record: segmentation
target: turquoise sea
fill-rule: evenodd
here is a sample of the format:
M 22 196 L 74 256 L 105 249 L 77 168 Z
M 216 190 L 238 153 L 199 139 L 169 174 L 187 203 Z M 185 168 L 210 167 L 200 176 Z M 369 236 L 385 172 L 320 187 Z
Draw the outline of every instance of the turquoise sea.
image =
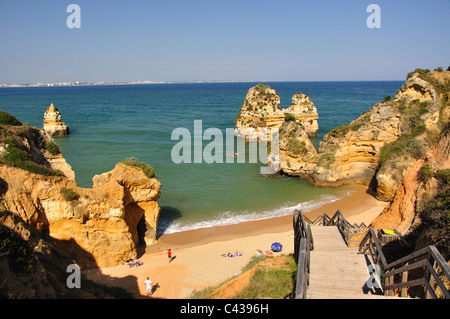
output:
M 159 234 L 211 226 L 231 224 L 246 221 L 290 214 L 294 208 L 311 209 L 344 196 L 347 191 L 343 189 L 318 188 L 298 178 L 275 175 L 267 177 L 259 174 L 262 163 L 223 163 L 175 164 L 171 158 L 171 149 L 180 141 L 171 139 L 172 130 L 179 127 L 187 128 L 193 134 L 194 120 L 202 120 L 203 131 L 209 128 L 218 128 L 225 133 L 225 129 L 234 127 L 234 120 L 249 88 L 259 83 L 192 83 L 98 86 L 4 88 L 0 88 L 0 109 L 10 113 L 23 122 L 27 122 L 36 127 L 42 127 L 44 111 L 51 102 L 62 112 L 62 120 L 70 127 L 71 135 L 55 139 L 62 153 L 75 172 L 77 183 L 82 187 L 92 187 L 92 176 L 111 170 L 116 163 L 128 157 L 133 157 L 152 166 L 162 184 L 161 197 L 158 202 L 162 208 L 158 230 Z M 329 130 L 351 121 L 388 95 L 393 97 L 404 81 L 389 81 L 384 82 L 263 82 L 276 89 L 281 98 L 281 107 L 289 107 L 293 93 L 299 92 L 309 95 L 316 105 L 319 115 L 319 136 L 311 138 L 316 147 Z M 203 141 L 204 148 L 211 141 Z

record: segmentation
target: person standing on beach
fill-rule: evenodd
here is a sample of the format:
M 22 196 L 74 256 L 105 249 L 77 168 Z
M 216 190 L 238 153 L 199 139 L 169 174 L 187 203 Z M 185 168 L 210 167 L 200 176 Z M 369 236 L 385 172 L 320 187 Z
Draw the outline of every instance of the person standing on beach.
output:
M 170 250 L 169 248 L 167 253 L 169 260 L 169 264 L 171 261 L 172 257 L 171 253 L 171 249 Z
M 151 293 L 152 295 L 152 281 L 148 279 L 150 278 L 148 277 L 147 276 L 147 280 L 144 281 L 144 283 L 146 286 L 146 291 L 148 297 Z

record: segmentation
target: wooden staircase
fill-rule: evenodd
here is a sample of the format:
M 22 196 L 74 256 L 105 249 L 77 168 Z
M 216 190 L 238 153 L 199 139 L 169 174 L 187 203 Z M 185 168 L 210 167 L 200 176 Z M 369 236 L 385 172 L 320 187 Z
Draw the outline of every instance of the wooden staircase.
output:
M 307 299 L 325 299 L 329 298 L 338 299 L 354 299 L 377 298 L 385 298 L 384 295 L 373 294 L 367 287 L 366 283 L 370 276 L 368 265 L 364 254 L 358 254 L 358 247 L 348 247 L 343 239 L 341 234 L 336 226 L 319 226 L 311 225 L 311 229 L 314 247 L 310 254 L 310 269 L 309 286 L 307 292 Z
M 450 266 L 434 245 L 430 245 L 392 262 L 388 263 L 383 253 L 383 249 L 396 249 L 397 245 L 411 248 L 410 244 L 394 229 L 383 229 L 367 228 L 363 223 L 350 225 L 339 210 L 331 218 L 324 214 L 312 221 L 303 215 L 302 211 L 296 210 L 293 215 L 294 241 L 294 257 L 298 265 L 295 299 L 324 299 L 328 298 L 339 299 L 386 298 L 400 299 L 408 296 L 408 289 L 412 287 L 422 287 L 426 298 L 443 298 L 450 299 L 450 291 L 446 285 L 450 280 Z M 380 289 L 375 289 L 373 280 L 375 276 L 369 272 L 381 268 L 385 271 L 381 274 L 377 274 L 378 279 L 383 281 L 377 283 Z M 400 298 L 396 296 L 399 292 Z

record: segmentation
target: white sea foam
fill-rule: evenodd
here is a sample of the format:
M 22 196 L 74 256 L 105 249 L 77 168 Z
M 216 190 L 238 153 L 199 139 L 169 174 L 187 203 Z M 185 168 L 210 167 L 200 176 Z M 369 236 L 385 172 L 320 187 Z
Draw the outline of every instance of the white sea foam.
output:
M 293 205 L 285 205 L 275 209 L 261 212 L 243 212 L 239 213 L 226 211 L 228 212 L 219 213 L 215 218 L 192 222 L 183 221 L 179 222 L 174 221 L 169 225 L 165 224 L 164 220 L 160 220 L 159 233 L 167 234 L 217 226 L 223 226 L 236 224 L 249 221 L 254 221 L 290 215 L 296 210 L 301 210 L 304 212 L 308 212 L 329 203 L 334 202 L 342 198 L 332 195 L 323 195 L 318 199 L 309 201 Z M 347 192 L 344 196 L 348 196 Z M 165 229 L 162 232 L 161 229 Z

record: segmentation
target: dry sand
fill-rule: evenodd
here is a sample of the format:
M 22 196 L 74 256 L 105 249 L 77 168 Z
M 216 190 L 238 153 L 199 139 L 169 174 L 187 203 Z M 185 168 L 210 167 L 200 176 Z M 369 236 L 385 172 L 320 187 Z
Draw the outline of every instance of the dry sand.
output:
M 270 247 L 273 242 L 280 242 L 283 246 L 282 252 L 272 254 L 276 256 L 282 254 L 292 254 L 294 250 L 292 220 L 292 216 L 287 216 L 258 221 L 246 222 L 234 225 L 213 227 L 171 234 L 162 235 L 156 244 L 146 248 L 139 258 L 143 265 L 131 268 L 126 264 L 107 268 L 84 270 L 83 273 L 92 280 L 112 286 L 119 286 L 133 293 L 136 298 L 147 298 L 144 283 L 147 277 L 157 285 L 152 297 L 174 299 L 187 298 L 195 291 L 221 283 L 235 275 L 240 274 L 241 270 L 250 260 L 253 256 L 257 256 L 257 249 L 264 251 L 270 251 Z M 367 226 L 383 209 L 388 203 L 377 201 L 365 186 L 352 186 L 353 192 L 346 197 L 318 208 L 309 212 L 304 212 L 307 217 L 314 218 L 325 213 L 331 217 L 339 208 L 350 223 L 359 223 L 364 222 Z M 244 256 L 224 257 L 220 255 L 229 252 L 234 254 L 238 250 Z M 169 247 L 172 251 L 173 260 L 169 263 L 167 254 Z

